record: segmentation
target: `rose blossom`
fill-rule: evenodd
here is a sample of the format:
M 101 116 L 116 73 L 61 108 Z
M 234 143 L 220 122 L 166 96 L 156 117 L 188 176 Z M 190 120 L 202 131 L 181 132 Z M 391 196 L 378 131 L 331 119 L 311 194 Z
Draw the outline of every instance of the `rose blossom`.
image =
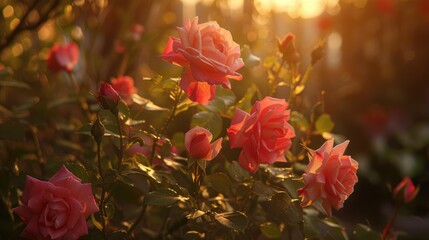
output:
M 213 137 L 211 133 L 207 129 L 200 127 L 194 127 L 188 131 L 185 135 L 185 147 L 187 151 L 189 156 L 195 159 L 210 160 L 214 159 L 218 154 L 222 146 L 222 138 L 218 139 L 212 143 L 210 143 Z
M 286 110 L 289 104 L 283 100 L 270 97 L 265 97 L 264 99 L 255 103 L 252 108 L 250 115 L 239 109 L 236 110 L 232 119 L 231 125 L 227 130 L 230 141 L 231 148 L 243 148 L 239 156 L 239 163 L 243 168 L 252 173 L 257 171 L 259 164 L 272 164 L 275 162 L 286 162 L 284 154 L 291 146 L 291 138 L 295 136 L 294 128 L 288 122 L 290 114 L 290 110 Z
M 395 188 L 393 191 L 393 197 L 396 201 L 406 203 L 408 203 L 414 200 L 414 198 L 417 196 L 419 189 L 418 187 L 417 189 L 409 177 L 405 177 Z
M 348 140 L 334 147 L 333 148 L 334 140 L 330 139 L 325 142 L 319 149 L 310 152 L 311 158 L 303 176 L 305 186 L 297 191 L 302 199 L 301 206 L 309 206 L 319 199 L 321 200 L 323 207 L 328 215 L 332 217 L 332 207 L 338 210 L 343 207 L 344 201 L 350 196 L 354 189 L 354 186 L 358 180 L 356 173 L 358 168 L 358 163 L 349 156 L 343 154 L 349 142 Z
M 70 73 L 78 62 L 80 54 L 78 46 L 73 42 L 70 43 L 65 45 L 59 46 L 61 45 L 56 44 L 51 48 L 48 54 L 47 62 L 47 66 L 50 70 L 54 72 L 59 72 L 61 69 Z
M 240 46 L 234 42 L 230 32 L 222 28 L 215 22 L 209 22 L 198 25 L 198 16 L 191 21 L 189 20 L 185 21 L 184 26 L 178 28 L 179 38 L 170 37 L 165 50 L 160 57 L 169 62 L 186 68 L 179 86 L 188 94 L 190 99 L 202 104 L 206 104 L 212 100 L 215 96 L 215 85 L 220 85 L 225 88 L 232 88 L 228 79 L 241 80 L 242 76 L 236 71 L 245 65 L 240 57 Z
M 116 78 L 112 78 L 111 83 L 112 88 L 119 94 L 121 98 L 127 102 L 127 103 L 130 102 L 131 96 L 132 94 L 136 92 L 136 90 L 134 86 L 134 80 L 129 76 L 119 76 Z
M 102 83 L 98 91 L 98 96 L 97 98 L 100 105 L 103 109 L 111 110 L 115 110 L 120 100 L 119 94 L 115 91 L 111 85 L 107 83 Z
M 42 181 L 27 175 L 25 188 L 21 199 L 23 204 L 13 210 L 27 225 L 21 234 L 22 237 L 32 239 L 68 239 L 72 240 L 77 239 L 82 236 L 88 234 L 87 224 L 85 218 L 94 213 L 99 211 L 92 192 L 91 184 L 82 184 L 80 179 L 67 170 L 64 166 L 48 181 Z

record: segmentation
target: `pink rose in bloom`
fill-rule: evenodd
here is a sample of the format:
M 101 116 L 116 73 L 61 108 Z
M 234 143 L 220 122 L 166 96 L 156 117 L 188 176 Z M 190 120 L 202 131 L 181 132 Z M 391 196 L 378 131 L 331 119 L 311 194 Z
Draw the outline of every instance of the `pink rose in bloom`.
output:
M 47 67 L 52 71 L 56 73 L 62 70 L 66 71 L 70 73 L 78 62 L 80 54 L 78 46 L 73 42 L 65 45 L 59 46 L 61 45 L 56 44 L 51 48 L 48 54 L 47 63 Z
M 82 184 L 80 179 L 67 170 L 64 166 L 48 181 L 43 181 L 27 176 L 25 189 L 21 198 L 23 205 L 12 209 L 27 225 L 21 234 L 24 238 L 41 240 L 50 239 L 60 240 L 65 239 L 75 240 L 84 235 L 88 234 L 87 224 L 85 218 L 94 213 L 99 211 L 92 192 L 91 184 Z
M 194 127 L 185 134 L 185 147 L 187 151 L 189 156 L 195 159 L 210 160 L 214 159 L 218 154 L 222 146 L 222 138 L 218 139 L 212 143 L 210 143 L 213 137 L 211 133 L 207 129 L 200 127 Z
M 133 79 L 129 76 L 120 76 L 116 78 L 112 78 L 111 83 L 112 88 L 119 94 L 121 98 L 127 102 L 127 103 L 130 102 L 131 96 L 132 94 L 136 92 Z
M 291 140 L 295 135 L 294 129 L 288 122 L 290 115 L 290 110 L 286 110 L 289 104 L 283 100 L 270 97 L 265 97 L 264 99 L 255 103 L 252 108 L 250 115 L 239 109 L 236 110 L 232 119 L 231 125 L 227 130 L 230 141 L 231 148 L 243 148 L 239 156 L 239 163 L 243 168 L 252 173 L 256 172 L 260 164 L 272 164 L 275 162 L 286 162 L 284 154 L 291 146 Z
M 188 94 L 191 100 L 203 104 L 209 103 L 215 96 L 215 85 L 219 85 L 229 89 L 231 88 L 229 79 L 241 80 L 242 76 L 236 71 L 245 65 L 240 57 L 240 46 L 234 42 L 230 32 L 222 28 L 215 22 L 209 22 L 198 25 L 198 16 L 193 19 L 185 21 L 184 26 L 178 28 L 179 38 L 170 37 L 165 50 L 160 57 L 169 62 L 186 68 L 179 86 Z
M 325 142 L 320 148 L 310 153 L 311 158 L 303 176 L 305 186 L 297 191 L 302 199 L 301 206 L 309 206 L 319 199 L 321 200 L 323 207 L 329 216 L 333 216 L 331 206 L 338 210 L 343 207 L 344 202 L 354 190 L 354 186 L 358 180 L 356 173 L 358 169 L 358 163 L 349 156 L 343 154 L 349 142 L 348 140 L 334 147 L 333 148 L 334 140 L 330 139 Z
M 396 201 L 404 203 L 408 203 L 414 200 L 418 193 L 419 189 L 415 187 L 415 186 L 409 177 L 405 177 L 395 188 L 393 191 L 393 197 Z
M 100 105 L 103 109 L 112 110 L 116 109 L 120 99 L 119 95 L 113 88 L 110 84 L 106 83 L 102 83 L 98 91 L 98 98 L 97 98 Z

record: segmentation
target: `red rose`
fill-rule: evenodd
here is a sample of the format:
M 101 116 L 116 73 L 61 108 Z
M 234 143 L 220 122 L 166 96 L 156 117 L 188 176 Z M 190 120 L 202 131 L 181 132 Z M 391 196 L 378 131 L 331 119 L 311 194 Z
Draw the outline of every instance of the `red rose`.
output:
M 286 110 L 289 104 L 283 100 L 270 97 L 265 97 L 263 100 L 256 102 L 252 108 L 250 115 L 239 109 L 236 110 L 232 119 L 231 125 L 227 130 L 230 141 L 231 148 L 243 148 L 239 157 L 239 163 L 243 168 L 252 173 L 257 171 L 259 164 L 272 164 L 275 162 L 286 162 L 284 154 L 291 146 L 291 138 L 295 136 L 294 128 L 288 122 L 290 115 L 290 110 Z
M 120 76 L 111 80 L 111 85 L 114 90 L 119 94 L 122 99 L 129 103 L 131 98 L 131 95 L 136 92 L 136 90 L 134 86 L 134 82 L 132 78 L 128 76 Z
M 215 158 L 219 152 L 222 146 L 222 138 L 218 139 L 212 143 L 209 142 L 212 140 L 212 135 L 207 129 L 200 127 L 194 127 L 185 134 L 185 146 L 189 156 L 195 159 L 211 160 Z
M 22 237 L 32 239 L 54 239 L 58 240 L 67 239 L 74 240 L 84 235 L 88 234 L 86 219 L 89 215 L 99 211 L 92 192 L 91 184 L 82 184 L 80 179 L 70 172 L 64 166 L 48 181 L 44 181 L 38 180 L 30 176 L 27 176 L 25 188 L 21 199 L 23 204 L 13 210 L 27 225 L 21 234 Z
M 65 45 L 59 46 L 61 45 L 56 44 L 51 48 L 48 54 L 47 62 L 47 66 L 50 70 L 54 72 L 59 72 L 61 69 L 70 73 L 78 62 L 79 58 L 79 49 L 77 45 L 73 42 L 70 43 Z
M 115 110 L 116 109 L 120 99 L 119 94 L 114 90 L 110 84 L 106 83 L 102 83 L 98 91 L 98 101 L 100 105 L 103 109 L 111 110 Z
M 333 148 L 334 140 L 332 139 L 327 141 L 318 149 L 310 153 L 311 158 L 303 176 L 305 186 L 297 191 L 302 199 L 301 206 L 308 206 L 319 199 L 322 203 L 322 205 L 329 216 L 333 216 L 331 206 L 338 210 L 343 207 L 344 201 L 351 195 L 354 190 L 354 186 L 358 180 L 356 173 L 358 169 L 358 163 L 349 156 L 343 155 L 349 141 L 346 141 Z
M 210 22 L 199 24 L 196 16 L 192 21 L 189 20 L 185 21 L 184 26 L 178 28 L 179 38 L 170 37 L 165 50 L 161 58 L 174 64 L 185 67 L 185 70 L 180 83 L 181 88 L 188 94 L 190 99 L 202 104 L 206 104 L 212 100 L 215 96 L 215 85 L 219 85 L 229 89 L 231 88 L 229 79 L 241 80 L 242 76 L 236 71 L 245 65 L 240 57 L 240 46 L 234 42 L 230 32 L 222 28 L 215 22 Z
M 414 200 L 418 193 L 419 189 L 415 187 L 415 186 L 409 177 L 405 177 L 395 188 L 393 191 L 393 197 L 396 201 L 404 203 L 408 203 Z

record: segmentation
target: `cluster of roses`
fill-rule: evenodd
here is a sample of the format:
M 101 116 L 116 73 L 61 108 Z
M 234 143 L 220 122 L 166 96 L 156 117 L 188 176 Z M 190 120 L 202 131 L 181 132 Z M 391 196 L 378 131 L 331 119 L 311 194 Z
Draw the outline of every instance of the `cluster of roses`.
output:
M 242 76 L 237 72 L 244 64 L 240 56 L 240 46 L 232 40 L 231 34 L 214 22 L 198 24 L 198 18 L 185 22 L 183 27 L 178 28 L 179 38 L 170 38 L 161 58 L 185 68 L 179 85 L 188 95 L 190 99 L 202 104 L 208 104 L 215 96 L 216 85 L 231 89 L 229 79 L 241 80 Z M 28 176 L 25 189 L 22 196 L 22 205 L 13 209 L 27 225 L 21 236 L 33 239 L 76 239 L 88 232 L 85 218 L 99 210 L 95 201 L 90 184 L 82 184 L 79 179 L 63 167 L 48 181 L 42 181 Z M 256 172 L 260 164 L 272 164 L 276 162 L 286 162 L 285 153 L 292 145 L 291 139 L 295 136 L 294 128 L 289 124 L 290 113 L 287 102 L 283 99 L 266 97 L 253 105 L 250 113 L 237 109 L 232 118 L 231 124 L 227 131 L 231 148 L 242 148 L 238 159 L 240 166 L 252 173 Z M 349 156 L 343 154 L 349 142 L 347 141 L 334 147 L 334 139 L 326 141 L 319 149 L 310 152 L 310 161 L 303 175 L 304 187 L 298 190 L 303 206 L 308 206 L 320 199 L 327 214 L 332 215 L 331 208 L 340 209 L 345 201 L 353 191 L 357 178 L 358 163 Z M 196 127 L 186 133 L 184 143 L 189 157 L 200 160 L 213 160 L 222 148 L 222 137 L 211 143 L 212 135 L 208 129 Z M 112 80 L 111 84 L 102 83 L 98 91 L 98 101 L 102 108 L 116 111 L 120 98 L 127 101 L 135 91 L 133 80 L 129 77 L 123 76 Z M 62 46 L 57 45 L 52 48 L 47 61 L 48 67 L 55 71 L 63 70 L 71 73 L 79 58 L 79 50 L 75 43 Z M 409 201 L 415 193 L 411 182 L 400 184 L 394 192 Z M 295 61 L 298 56 L 291 50 L 293 37 L 287 37 L 279 47 L 287 54 L 286 61 Z

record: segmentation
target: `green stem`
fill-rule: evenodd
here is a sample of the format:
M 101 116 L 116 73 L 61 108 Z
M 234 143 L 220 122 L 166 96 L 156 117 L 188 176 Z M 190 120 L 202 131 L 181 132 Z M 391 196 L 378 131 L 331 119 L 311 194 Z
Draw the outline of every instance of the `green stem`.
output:
M 194 163 L 194 192 L 197 208 L 198 209 L 200 209 L 199 189 L 200 188 L 199 183 L 199 172 L 198 168 L 200 167 L 198 165 L 195 161 Z M 194 160 L 196 161 L 198 160 Z
M 74 74 L 71 72 L 68 73 L 68 74 L 73 87 L 74 88 L 77 95 L 78 95 L 77 97 L 82 111 L 88 121 L 90 121 L 92 117 L 89 111 L 89 109 L 88 105 L 86 101 L 81 95 L 81 90 L 79 85 Z
M 291 73 L 292 77 L 291 80 L 291 84 L 289 96 L 288 102 L 289 104 L 289 108 L 291 108 L 290 104 L 291 105 L 294 98 L 294 94 L 296 86 L 295 75 L 296 77 L 296 65 L 294 64 L 292 65 L 291 66 Z
M 271 95 L 274 95 L 276 88 L 277 80 L 285 62 L 285 58 L 284 60 L 283 57 L 279 67 L 274 75 L 273 81 L 271 85 Z
M 383 240 L 387 240 L 390 234 L 391 229 L 396 220 L 399 210 L 401 206 L 400 204 L 396 204 L 396 206 L 393 214 L 389 222 L 386 226 L 383 231 L 382 238 Z
M 101 180 L 102 184 L 101 191 L 101 196 L 99 204 L 100 214 L 101 212 L 101 219 L 103 238 L 106 239 L 106 221 L 104 203 L 105 193 L 105 184 L 104 177 L 102 169 L 101 160 L 101 144 L 97 142 L 97 153 L 98 167 L 99 173 Z
M 116 118 L 119 134 L 120 145 L 118 159 L 118 163 L 117 170 L 119 171 L 122 164 L 123 156 L 123 141 L 122 137 L 123 137 L 121 124 L 120 120 L 119 113 L 116 113 Z
M 137 219 L 136 220 L 127 231 L 127 235 L 129 235 L 133 232 L 136 227 L 140 222 L 142 220 L 147 207 L 147 205 L 143 205 L 142 209 Z

